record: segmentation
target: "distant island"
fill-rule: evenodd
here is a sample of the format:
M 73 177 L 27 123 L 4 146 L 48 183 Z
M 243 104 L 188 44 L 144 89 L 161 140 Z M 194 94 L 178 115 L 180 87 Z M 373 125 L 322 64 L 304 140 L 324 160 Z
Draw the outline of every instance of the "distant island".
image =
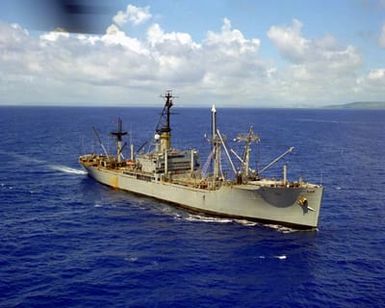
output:
M 324 107 L 324 108 L 337 109 L 385 109 L 385 102 L 351 102 L 353 103 L 349 103 L 338 105 L 329 105 Z

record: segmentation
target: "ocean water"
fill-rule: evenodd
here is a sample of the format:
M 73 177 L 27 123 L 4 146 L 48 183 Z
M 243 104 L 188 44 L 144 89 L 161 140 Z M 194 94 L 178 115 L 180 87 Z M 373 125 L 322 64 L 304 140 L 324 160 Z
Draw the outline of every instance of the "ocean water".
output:
M 93 125 L 98 129 L 106 146 L 111 148 L 113 144 L 107 134 L 115 127 L 117 118 L 121 117 L 137 148 L 151 137 L 159 116 L 159 108 L 86 108 L 0 107 L 0 307 L 64 306 L 69 307 L 234 307 L 292 307 L 296 306 L 319 307 L 385 307 L 385 111 L 225 109 L 218 112 L 220 130 L 230 143 L 238 132 L 245 132 L 251 124 L 263 141 L 254 153 L 253 160 L 260 168 L 293 145 L 296 151 L 285 159 L 289 167 L 289 179 L 303 177 L 307 180 L 324 184 L 325 190 L 318 231 L 304 232 L 273 225 L 263 225 L 250 222 L 193 215 L 162 202 L 111 189 L 88 178 L 77 162 L 78 156 L 88 151 L 101 151 L 92 132 Z M 203 135 L 210 132 L 209 109 L 176 109 L 172 121 L 175 147 L 194 147 L 200 150 L 202 165 L 210 149 Z M 268 172 L 269 176 L 280 176 L 282 162 Z

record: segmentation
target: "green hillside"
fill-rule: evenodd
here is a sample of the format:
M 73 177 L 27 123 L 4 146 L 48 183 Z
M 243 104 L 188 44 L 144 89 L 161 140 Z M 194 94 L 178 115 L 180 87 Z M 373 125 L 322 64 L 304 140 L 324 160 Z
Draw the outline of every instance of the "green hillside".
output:
M 344 104 L 338 105 L 330 105 L 325 107 L 325 108 L 338 109 L 385 109 L 385 102 L 353 102 L 351 103 Z

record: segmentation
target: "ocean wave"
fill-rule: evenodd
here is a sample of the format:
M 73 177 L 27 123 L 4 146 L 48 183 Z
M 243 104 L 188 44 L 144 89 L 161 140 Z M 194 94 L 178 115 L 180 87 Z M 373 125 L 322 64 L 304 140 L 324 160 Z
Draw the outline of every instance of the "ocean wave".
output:
M 87 172 L 83 170 L 69 167 L 64 165 L 55 165 L 57 164 L 52 165 L 48 164 L 49 162 L 44 160 L 36 159 L 27 155 L 17 154 L 19 153 L 8 152 L 0 150 L 0 154 L 8 155 L 9 156 L 19 160 L 23 162 L 33 163 L 38 164 L 42 164 L 47 165 L 49 169 L 69 174 L 83 175 L 87 174 Z
M 288 258 L 287 257 L 286 255 L 280 255 L 278 256 L 277 256 L 272 257 L 280 260 L 284 260 Z
M 136 262 L 138 259 L 138 257 L 125 257 L 124 260 L 127 261 L 132 262 Z
M 19 154 L 17 153 L 0 150 L 0 154 L 6 155 L 24 162 L 32 163 L 31 162 L 39 164 L 43 164 L 47 163 L 46 161 L 33 158 L 31 156 L 27 155 Z
M 236 219 L 233 221 L 244 226 L 248 226 L 253 227 L 259 225 L 261 225 L 256 222 L 250 221 L 248 220 L 244 220 Z
M 329 120 L 314 119 L 310 118 L 297 118 L 296 121 L 302 122 L 306 122 L 323 123 L 331 123 L 335 124 L 346 123 L 350 123 L 352 122 L 345 121 Z
M 250 227 L 260 226 L 264 226 L 266 225 L 260 223 L 244 219 L 236 219 L 224 218 L 194 214 L 190 214 L 186 217 L 182 217 L 184 216 L 182 215 L 177 214 L 175 218 L 179 219 L 183 219 L 187 221 L 194 222 L 215 223 L 219 223 L 223 224 L 230 223 L 241 224 L 239 225 Z M 277 230 L 281 230 L 278 227 Z M 281 226 L 281 228 L 285 228 L 283 227 Z
M 191 222 L 197 222 L 216 223 L 233 223 L 234 221 L 233 219 L 217 218 L 218 217 L 203 216 L 195 214 L 191 214 L 184 218 L 184 219 Z
M 239 224 L 243 226 L 250 227 L 265 227 L 269 228 L 284 234 L 292 233 L 297 232 L 304 232 L 301 230 L 291 228 L 276 224 L 265 224 L 257 222 L 244 219 L 236 219 L 224 218 L 194 214 L 182 215 L 175 213 L 175 219 L 179 219 L 184 220 L 191 222 L 214 223 L 224 224 L 231 223 Z
M 281 233 L 286 234 L 298 232 L 303 232 L 303 230 L 294 229 L 289 227 L 284 226 L 276 224 L 264 224 L 263 226 L 273 229 Z
M 286 260 L 287 258 L 287 256 L 285 255 L 278 255 L 271 257 L 267 257 L 263 255 L 258 256 L 259 259 L 269 259 L 274 258 L 272 259 Z
M 12 190 L 13 188 L 13 186 L 5 184 L 6 183 L 1 183 L 0 186 L 2 189 L 8 189 Z

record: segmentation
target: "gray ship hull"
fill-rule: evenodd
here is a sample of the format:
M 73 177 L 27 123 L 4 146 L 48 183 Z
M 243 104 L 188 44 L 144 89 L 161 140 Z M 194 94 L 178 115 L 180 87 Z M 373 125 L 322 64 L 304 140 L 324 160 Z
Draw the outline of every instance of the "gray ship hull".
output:
M 205 213 L 216 216 L 238 218 L 271 223 L 275 223 L 300 229 L 312 229 L 317 227 L 323 190 L 321 186 L 309 184 L 308 186 L 293 187 L 279 186 L 259 181 L 252 182 L 248 184 L 236 185 L 224 184 L 219 189 L 213 190 L 195 188 L 168 182 L 141 179 L 140 177 L 101 167 L 83 165 L 89 176 L 101 183 L 112 187 L 166 201 L 193 211 Z M 306 200 L 306 204 L 301 204 L 300 199 Z

